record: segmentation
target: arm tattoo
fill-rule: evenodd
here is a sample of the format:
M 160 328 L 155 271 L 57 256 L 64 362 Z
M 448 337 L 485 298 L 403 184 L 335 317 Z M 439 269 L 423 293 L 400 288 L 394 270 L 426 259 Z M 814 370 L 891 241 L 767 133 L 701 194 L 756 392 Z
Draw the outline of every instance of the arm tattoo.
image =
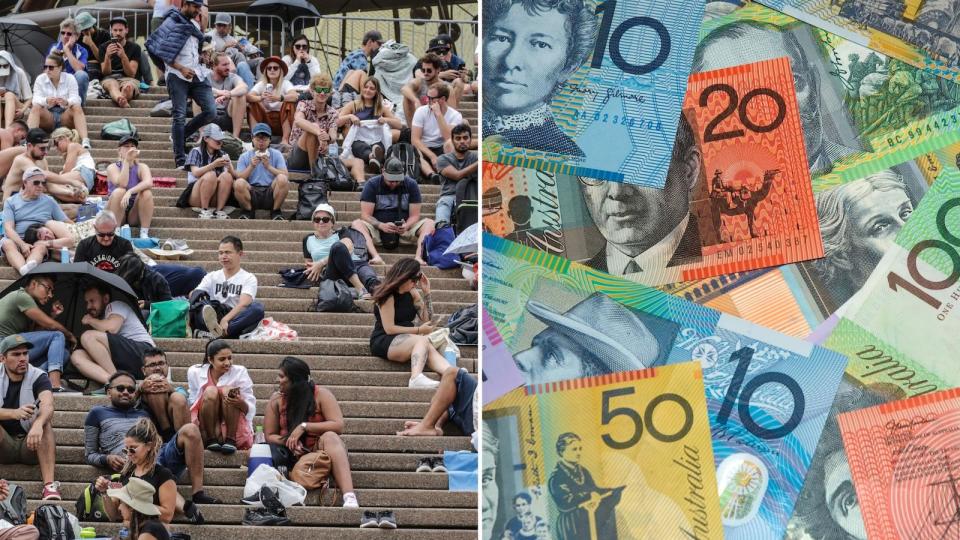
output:
M 434 313 L 431 300 L 431 293 L 426 293 L 422 295 L 423 304 L 425 305 L 427 315 L 426 320 L 428 321 L 433 318 Z

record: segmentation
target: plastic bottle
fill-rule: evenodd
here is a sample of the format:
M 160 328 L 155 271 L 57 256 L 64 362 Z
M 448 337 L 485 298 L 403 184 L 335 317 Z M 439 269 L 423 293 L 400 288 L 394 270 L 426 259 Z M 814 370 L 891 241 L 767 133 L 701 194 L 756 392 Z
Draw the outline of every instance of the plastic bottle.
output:
M 131 237 L 131 229 L 129 225 L 125 223 L 120 229 L 120 235 L 121 237 L 129 240 Z
M 129 540 L 130 534 L 129 529 L 126 527 L 122 527 L 118 532 L 117 536 L 119 540 Z
M 448 339 L 445 347 L 443 351 L 443 355 L 448 362 L 449 362 L 452 367 L 457 367 L 457 362 L 460 355 L 459 348 Z
M 70 262 L 70 255 L 68 247 L 63 246 L 60 253 L 61 263 L 65 264 Z
M 263 425 L 257 425 L 255 431 L 254 444 L 266 444 L 265 436 L 263 430 Z
M 330 157 L 337 157 L 339 153 L 339 147 L 338 143 L 334 142 L 333 142 L 329 144 L 328 148 L 328 152 Z

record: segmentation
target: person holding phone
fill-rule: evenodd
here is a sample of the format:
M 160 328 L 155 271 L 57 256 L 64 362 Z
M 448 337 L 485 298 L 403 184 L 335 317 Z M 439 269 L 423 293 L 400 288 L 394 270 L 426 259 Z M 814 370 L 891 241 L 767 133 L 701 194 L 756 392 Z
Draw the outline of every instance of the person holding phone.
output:
M 253 383 L 245 367 L 235 363 L 229 343 L 221 339 L 214 339 L 207 343 L 203 363 L 191 366 L 188 371 L 189 398 L 192 422 L 200 428 L 202 438 L 207 450 L 229 455 L 237 451 L 250 449 L 253 443 L 253 420 L 256 410 L 256 398 L 253 392 Z
M 370 179 L 365 183 L 360 197 L 361 203 L 361 217 L 353 222 L 352 227 L 364 235 L 371 258 L 370 264 L 384 264 L 376 248 L 377 244 L 386 249 L 394 249 L 401 243 L 416 243 L 417 247 L 416 261 L 420 264 L 427 265 L 420 256 L 423 239 L 434 230 L 434 223 L 432 219 L 421 217 L 422 197 L 416 181 L 407 175 L 402 162 L 396 158 L 390 158 L 384 167 L 383 173 Z
M 228 219 L 228 214 L 223 210 L 233 193 L 233 183 L 238 174 L 230 158 L 222 149 L 222 142 L 225 137 L 223 130 L 216 124 L 209 124 L 201 130 L 201 142 L 188 154 L 186 167 L 188 168 L 188 184 L 177 202 L 177 206 L 183 208 L 189 207 L 200 208 L 199 219 Z
M 139 160 L 139 141 L 136 136 L 129 135 L 122 138 L 118 144 L 119 161 L 107 167 L 107 177 L 109 189 L 108 208 L 117 216 L 120 227 L 125 223 L 140 226 L 140 238 L 149 238 L 149 230 L 154 212 L 154 205 L 152 173 L 149 166 Z
M 116 16 L 110 20 L 111 39 L 101 45 L 100 56 L 101 69 L 103 73 L 102 84 L 104 90 L 108 92 L 112 101 L 121 108 L 130 108 L 129 102 L 140 95 L 140 82 L 137 78 L 142 57 L 142 52 L 140 46 L 134 42 L 127 39 L 129 29 L 126 17 Z
M 437 388 L 440 383 L 424 375 L 423 370 L 428 367 L 441 375 L 450 365 L 431 343 L 429 336 L 436 328 L 432 303 L 430 281 L 423 272 L 421 264 L 413 258 L 402 258 L 388 271 L 382 284 L 373 293 L 375 325 L 370 337 L 370 347 L 373 355 L 398 363 L 411 362 L 411 376 L 407 385 L 411 388 Z

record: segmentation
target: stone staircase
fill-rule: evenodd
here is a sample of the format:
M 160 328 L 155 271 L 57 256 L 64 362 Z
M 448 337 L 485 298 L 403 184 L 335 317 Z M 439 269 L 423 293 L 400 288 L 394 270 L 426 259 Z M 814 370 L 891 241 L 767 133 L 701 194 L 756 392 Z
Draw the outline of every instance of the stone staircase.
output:
M 299 335 L 299 342 L 234 342 L 235 361 L 247 367 L 255 384 L 258 414 L 262 412 L 275 387 L 276 369 L 282 356 L 294 354 L 312 366 L 314 380 L 330 389 L 338 398 L 347 422 L 343 438 L 349 453 L 360 510 L 318 506 L 318 494 L 310 493 L 306 506 L 288 510 L 292 525 L 281 527 L 251 527 L 239 525 L 246 507 L 239 502 L 246 476 L 246 451 L 229 457 L 205 452 L 205 490 L 224 504 L 201 506 L 207 524 L 198 527 L 176 517 L 172 528 L 202 540 L 299 539 L 307 535 L 350 540 L 383 535 L 398 539 L 476 539 L 478 494 L 448 491 L 447 474 L 414 472 L 417 459 L 451 450 L 472 450 L 468 435 L 411 438 L 395 436 L 405 420 L 421 418 L 434 391 L 406 388 L 410 365 L 393 363 L 372 356 L 367 342 L 375 320 L 372 314 L 311 313 L 307 311 L 317 291 L 280 288 L 279 268 L 302 265 L 301 238 L 313 229 L 306 221 L 279 222 L 265 220 L 199 220 L 192 210 L 173 207 L 186 182 L 186 173 L 175 169 L 169 138 L 170 118 L 149 118 L 149 110 L 166 96 L 164 88 L 153 88 L 132 102 L 132 109 L 120 110 L 107 100 L 88 100 L 86 110 L 95 161 L 116 161 L 116 143 L 98 137 L 102 124 L 126 116 L 139 129 L 141 160 L 151 167 L 154 177 L 176 177 L 177 188 L 154 188 L 156 208 L 151 237 L 186 239 L 195 253 L 181 264 L 201 266 L 208 270 L 219 268 L 216 251 L 219 239 L 230 233 L 244 240 L 243 267 L 258 276 L 258 300 L 264 303 L 267 315 L 290 325 Z M 82 424 L 89 408 L 109 401 L 103 396 L 57 395 L 54 422 L 57 445 L 56 479 L 62 482 L 63 506 L 71 510 L 82 489 L 102 472 L 84 463 Z M 457 270 L 443 271 L 430 267 L 424 269 L 432 284 L 435 310 L 444 316 L 479 299 Z M 202 361 L 203 341 L 192 339 L 158 339 L 158 345 L 167 352 L 173 378 L 177 385 L 185 385 L 187 368 Z M 42 488 L 38 467 L 0 466 L 0 477 L 24 485 L 31 509 L 37 506 Z M 358 529 L 362 510 L 394 509 L 399 527 L 395 530 Z M 338 213 L 338 224 L 346 225 L 359 216 L 359 193 L 333 193 L 330 201 Z M 422 185 L 424 216 L 432 217 L 440 186 Z M 478 364 L 476 347 L 463 347 L 460 365 L 476 375 Z M 405 245 L 396 252 L 381 252 L 387 265 L 413 253 L 413 248 Z M 477 126 L 477 101 L 462 104 L 461 110 L 472 126 Z M 19 275 L 7 265 L 0 267 L 0 287 L 5 288 Z M 119 524 L 90 523 L 102 537 L 112 535 Z M 282 207 L 286 216 L 296 209 L 296 189 L 292 189 Z M 60 170 L 62 158 L 52 155 L 47 158 L 52 170 Z M 180 481 L 180 492 L 189 497 L 189 479 Z M 389 266 L 376 266 L 382 278 Z

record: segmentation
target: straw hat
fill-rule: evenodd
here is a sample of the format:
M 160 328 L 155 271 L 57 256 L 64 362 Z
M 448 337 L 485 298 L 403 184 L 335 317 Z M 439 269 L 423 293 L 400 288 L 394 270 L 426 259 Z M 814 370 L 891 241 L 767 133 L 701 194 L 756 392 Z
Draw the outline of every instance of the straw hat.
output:
M 107 495 L 112 498 L 122 502 L 134 510 L 145 515 L 155 516 L 160 514 L 160 510 L 152 502 L 156 490 L 151 484 L 137 477 L 131 477 L 128 482 L 124 487 L 116 489 L 107 489 Z

